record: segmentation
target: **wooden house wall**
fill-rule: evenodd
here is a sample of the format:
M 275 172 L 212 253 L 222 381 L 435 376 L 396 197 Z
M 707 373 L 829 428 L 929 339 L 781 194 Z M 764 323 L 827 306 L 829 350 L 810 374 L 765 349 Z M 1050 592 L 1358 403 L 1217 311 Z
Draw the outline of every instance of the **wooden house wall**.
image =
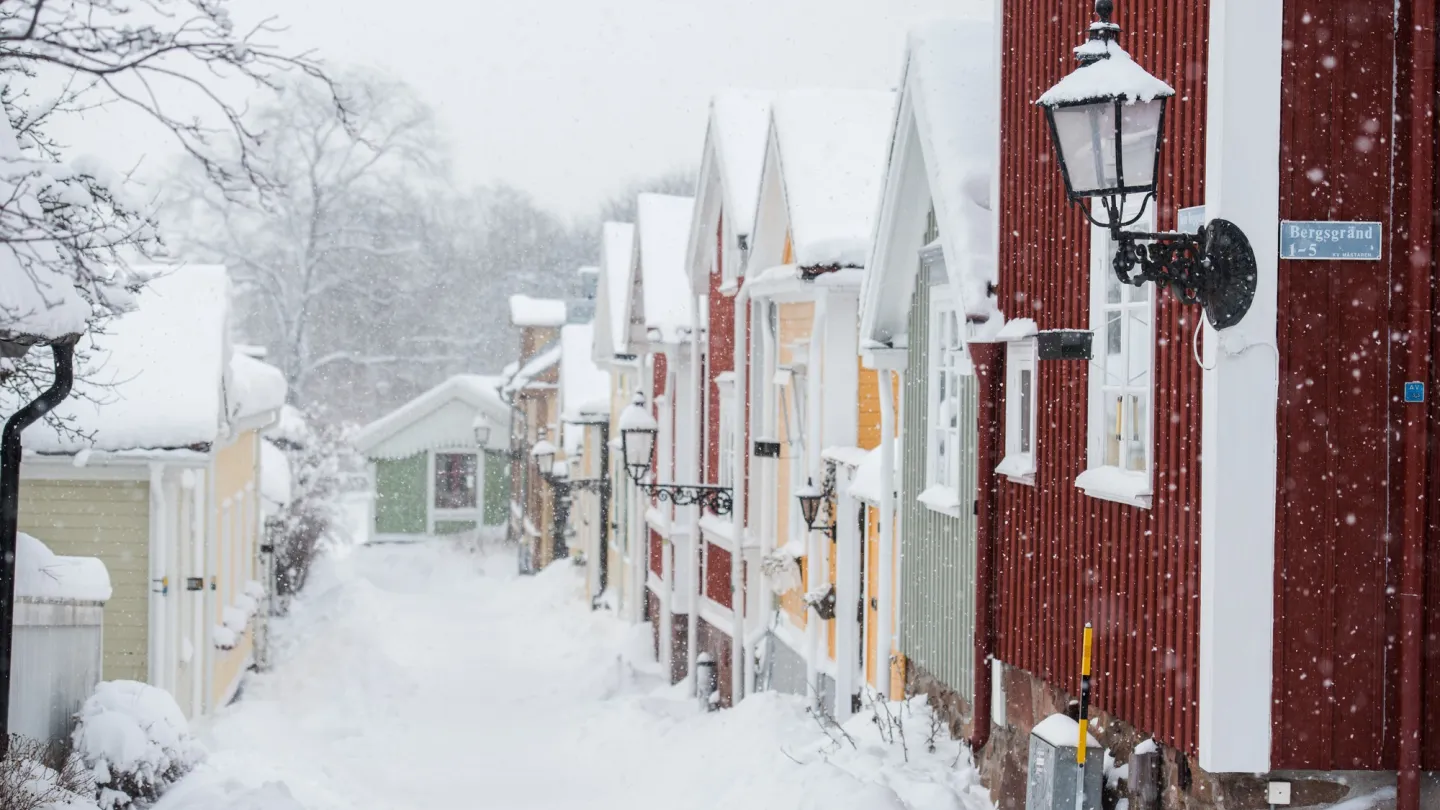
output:
M 1047 362 L 1040 365 L 1036 485 L 1001 482 L 997 506 L 997 657 L 1073 692 L 1078 692 L 1081 628 L 1087 619 L 1096 625 L 1095 704 L 1172 745 L 1194 754 L 1197 746 L 1199 579 L 1199 510 L 1200 369 L 1191 354 L 1198 309 L 1179 305 L 1166 293 L 1157 303 L 1153 412 L 1154 499 L 1149 510 L 1085 496 L 1073 482 L 1086 468 L 1087 366 L 1082 363 Z M 1044 116 L 1032 102 L 1075 66 L 1072 49 L 1082 42 L 1093 17 L 1089 3 L 1022 0 L 1006 4 L 1002 45 L 1000 301 L 1007 318 L 1034 317 L 1040 329 L 1089 328 L 1088 284 L 1090 232 L 1083 214 L 1067 203 Z M 1130 0 L 1117 4 L 1116 21 L 1125 29 L 1121 41 L 1137 61 L 1178 90 L 1167 115 L 1159 188 L 1158 227 L 1174 228 L 1177 208 L 1203 204 L 1209 2 L 1205 0 Z

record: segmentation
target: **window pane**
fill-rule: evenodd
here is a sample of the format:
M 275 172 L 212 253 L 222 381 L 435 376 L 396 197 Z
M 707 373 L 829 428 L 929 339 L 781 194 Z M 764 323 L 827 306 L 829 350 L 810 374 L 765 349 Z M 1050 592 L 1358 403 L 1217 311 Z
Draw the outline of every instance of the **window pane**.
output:
M 1019 373 L 1019 432 L 1020 436 L 1019 449 L 1021 453 L 1032 453 L 1032 419 L 1031 421 L 1033 373 L 1031 369 L 1021 369 Z
M 1135 387 L 1145 387 L 1149 385 L 1151 336 L 1149 307 L 1142 306 L 1130 310 L 1127 315 L 1126 334 L 1127 344 L 1127 385 Z
M 437 454 L 435 458 L 435 507 L 439 509 L 472 509 L 477 507 L 476 491 L 477 487 L 477 456 L 472 454 Z
M 1110 466 L 1119 466 L 1122 429 L 1120 406 L 1122 400 L 1118 395 L 1108 394 L 1104 396 L 1104 411 L 1105 417 L 1103 447 L 1103 464 Z
M 1129 412 L 1130 429 L 1128 438 L 1126 468 L 1135 471 L 1144 471 L 1146 467 L 1148 444 L 1147 432 L 1148 414 L 1148 396 L 1141 394 L 1130 394 L 1129 399 Z
M 1134 302 L 1142 302 L 1149 301 L 1150 295 L 1150 290 L 1153 285 L 1148 283 L 1141 286 L 1126 285 L 1129 291 L 1128 296 L 1128 300 Z
M 1122 302 L 1122 285 L 1110 264 L 1099 270 L 1104 274 L 1106 289 L 1106 302 L 1110 304 L 1118 304 Z M 1111 262 L 1118 251 L 1112 246 L 1109 255 Z

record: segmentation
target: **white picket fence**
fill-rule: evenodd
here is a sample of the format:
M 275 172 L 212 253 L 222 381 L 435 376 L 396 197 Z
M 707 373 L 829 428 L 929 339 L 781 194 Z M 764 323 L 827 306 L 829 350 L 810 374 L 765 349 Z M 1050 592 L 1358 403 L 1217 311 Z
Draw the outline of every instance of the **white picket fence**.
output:
M 63 740 L 70 734 L 75 714 L 100 681 L 102 672 L 103 603 L 62 600 L 43 600 L 21 597 L 16 600 L 8 729 L 13 733 L 48 742 Z

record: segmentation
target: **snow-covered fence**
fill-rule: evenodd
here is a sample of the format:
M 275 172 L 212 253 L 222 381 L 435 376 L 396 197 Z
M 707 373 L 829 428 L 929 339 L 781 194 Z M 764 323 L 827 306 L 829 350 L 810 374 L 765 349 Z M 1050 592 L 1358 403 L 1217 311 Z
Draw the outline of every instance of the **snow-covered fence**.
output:
M 48 743 L 68 739 L 74 716 L 102 679 L 103 605 L 110 595 L 108 572 L 98 559 L 55 556 L 35 538 L 20 534 L 19 540 L 9 713 L 10 732 Z

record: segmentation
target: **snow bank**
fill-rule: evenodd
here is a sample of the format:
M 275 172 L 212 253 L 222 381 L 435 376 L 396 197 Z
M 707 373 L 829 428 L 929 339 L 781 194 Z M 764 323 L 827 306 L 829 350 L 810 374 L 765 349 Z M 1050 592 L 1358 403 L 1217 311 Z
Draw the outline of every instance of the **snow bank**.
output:
M 514 294 L 509 299 L 512 325 L 523 327 L 560 327 L 566 322 L 566 304 L 563 300 L 533 298 L 522 294 Z
M 87 360 L 77 364 L 74 393 L 57 407 L 54 415 L 68 423 L 65 433 L 57 432 L 48 419 L 34 425 L 23 434 L 25 448 L 44 453 L 75 453 L 87 448 L 105 451 L 176 448 L 207 444 L 218 438 L 223 414 L 222 387 L 226 369 L 230 284 L 224 266 L 186 266 L 166 269 L 137 294 L 137 309 L 111 320 L 101 334 L 88 334 L 80 343 Z M 150 267 L 145 274 L 162 272 Z
M 682 330 L 691 329 L 691 290 L 685 264 L 694 206 L 694 198 L 655 194 L 640 194 L 638 198 L 637 231 L 639 237 L 645 323 L 647 330 L 659 330 L 661 341 L 670 342 L 680 340 Z
M 131 800 L 152 799 L 203 759 L 204 751 L 191 735 L 184 714 L 167 691 L 135 681 L 101 682 L 78 714 L 73 740 L 76 753 L 90 770 L 97 785 L 102 788 L 101 805 L 107 809 L 127 805 Z
M 112 596 L 111 582 L 105 565 L 99 558 L 57 556 L 39 540 L 22 532 L 18 536 L 15 596 L 24 598 L 104 602 Z
M 785 197 L 788 203 L 796 264 L 802 267 L 863 267 L 867 257 L 888 156 L 887 148 L 894 120 L 895 93 L 888 91 L 807 90 L 784 93 L 774 103 L 774 130 L 783 171 Z

